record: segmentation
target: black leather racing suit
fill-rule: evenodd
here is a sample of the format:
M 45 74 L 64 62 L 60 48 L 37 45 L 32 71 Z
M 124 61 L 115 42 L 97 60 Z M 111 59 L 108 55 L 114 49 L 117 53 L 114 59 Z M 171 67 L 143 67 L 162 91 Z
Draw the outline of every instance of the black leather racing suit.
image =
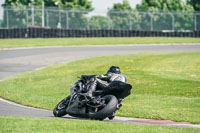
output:
M 107 89 L 107 88 L 111 82 L 116 81 L 126 82 L 125 83 L 127 82 L 126 78 L 123 74 L 109 73 L 108 74 L 102 75 L 98 75 L 96 76 L 96 80 L 92 83 L 87 93 L 88 96 L 92 97 L 93 95 L 93 93 L 96 89 L 97 88 L 101 90 Z M 107 83 L 103 82 L 106 81 L 107 81 Z

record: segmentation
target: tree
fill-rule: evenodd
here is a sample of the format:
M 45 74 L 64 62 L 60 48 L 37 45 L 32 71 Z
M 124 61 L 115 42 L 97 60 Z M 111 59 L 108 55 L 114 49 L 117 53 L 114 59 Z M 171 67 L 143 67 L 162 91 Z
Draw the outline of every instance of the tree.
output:
M 72 8 L 82 9 L 93 10 L 91 1 L 85 0 L 44 0 L 44 2 L 45 6 L 56 7 L 60 6 L 65 8 L 69 8 L 73 9 Z M 41 6 L 42 4 L 42 0 L 5 0 L 5 4 L 4 2 L 3 6 L 22 6 L 20 5 L 27 6 L 33 5 L 36 6 Z M 56 4 L 57 3 L 59 4 Z
M 92 9 L 92 5 L 91 1 L 85 0 L 60 0 L 62 1 L 61 4 L 62 2 L 61 6 L 64 7 L 69 8 L 73 9 L 72 8 L 88 10 L 92 10 L 93 8 Z
M 200 12 L 200 1 L 198 0 L 187 0 L 187 4 L 192 6 L 196 12 Z M 195 24 L 195 30 L 200 30 L 200 17 L 199 13 L 195 13 L 195 22 L 196 26 Z
M 89 21 L 89 29 L 98 30 L 102 30 L 109 29 L 110 28 L 110 24 L 111 20 L 107 17 L 103 16 L 92 16 Z
M 136 6 L 137 10 L 147 11 L 153 12 L 150 14 L 151 18 L 151 22 L 153 23 L 151 27 L 153 27 L 153 30 L 193 30 L 194 26 L 193 16 L 192 11 L 193 13 L 193 9 L 192 7 L 181 0 L 142 0 L 142 2 L 141 4 Z M 177 11 L 176 12 L 176 13 L 173 12 Z
M 108 15 L 111 18 L 112 22 L 112 27 L 113 29 L 122 30 L 130 30 L 134 29 L 135 30 L 139 30 L 140 28 L 139 24 L 137 22 L 139 21 L 140 17 L 137 11 L 132 9 L 128 1 L 129 0 L 123 0 L 123 2 L 121 3 L 117 3 L 113 5 L 113 7 L 109 10 Z
M 200 1 L 198 0 L 187 0 L 187 4 L 192 6 L 193 7 L 195 11 L 200 11 Z
M 152 10 L 156 10 L 154 9 L 165 11 L 193 11 L 193 8 L 185 3 L 181 0 L 142 0 L 142 3 L 137 5 L 136 8 L 139 10 L 147 11 Z
M 91 1 L 87 0 L 44 0 L 45 6 L 45 25 L 49 26 L 53 28 L 57 28 L 58 23 L 60 23 L 62 28 L 64 27 L 65 28 L 69 27 L 70 28 L 77 29 L 81 28 L 83 29 L 87 27 L 86 25 L 87 19 L 84 15 L 93 10 L 92 6 Z M 28 25 L 31 25 L 31 19 L 33 13 L 31 7 L 35 5 L 34 12 L 34 20 L 35 25 L 37 25 L 41 26 L 42 24 L 42 12 L 41 8 L 42 4 L 42 0 L 6 0 L 4 4 L 3 5 L 5 9 L 4 14 L 4 20 L 3 25 L 4 27 L 13 28 L 17 28 L 19 27 L 24 28 Z M 66 15 L 66 11 L 68 11 L 68 17 L 69 21 L 67 22 Z M 82 12 L 77 12 L 73 10 L 85 10 Z M 48 20 L 49 17 L 54 18 L 49 21 Z M 68 26 L 67 25 L 69 22 Z
M 112 9 L 110 10 L 119 10 L 117 11 L 123 10 L 121 11 L 127 10 L 131 10 L 132 9 L 128 1 L 129 0 L 123 0 L 123 2 L 121 3 L 116 3 L 114 4 Z

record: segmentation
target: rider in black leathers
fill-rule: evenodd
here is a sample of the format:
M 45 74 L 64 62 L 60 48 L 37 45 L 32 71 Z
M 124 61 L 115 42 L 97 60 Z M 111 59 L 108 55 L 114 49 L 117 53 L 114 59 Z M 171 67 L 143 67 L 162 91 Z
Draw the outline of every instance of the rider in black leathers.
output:
M 127 82 L 126 78 L 122 73 L 121 75 L 120 68 L 117 66 L 111 66 L 108 70 L 106 74 L 104 75 L 98 75 L 96 76 L 96 80 L 93 82 L 88 90 L 87 95 L 91 97 L 93 96 L 93 93 L 96 89 L 97 88 L 101 90 L 109 89 L 108 85 L 109 87 L 109 83 L 110 84 L 114 81 L 119 81 L 127 83 L 125 82 Z M 107 81 L 107 83 L 103 82 L 106 81 Z
M 117 66 L 111 66 L 108 70 L 106 74 L 102 75 L 82 75 L 83 77 L 81 78 L 89 76 L 93 77 L 90 83 L 89 82 L 89 86 L 85 86 L 83 82 L 80 80 L 76 82 L 74 86 L 72 86 L 70 92 L 71 90 L 71 95 L 74 91 L 78 91 L 77 90 L 83 93 L 86 93 L 86 95 L 92 98 L 95 95 L 93 94 L 97 89 L 100 90 L 106 91 L 110 89 L 110 85 L 116 81 L 120 81 L 125 83 L 127 82 L 126 78 L 122 73 L 121 75 L 120 68 Z M 105 82 L 103 81 L 107 81 L 107 83 Z

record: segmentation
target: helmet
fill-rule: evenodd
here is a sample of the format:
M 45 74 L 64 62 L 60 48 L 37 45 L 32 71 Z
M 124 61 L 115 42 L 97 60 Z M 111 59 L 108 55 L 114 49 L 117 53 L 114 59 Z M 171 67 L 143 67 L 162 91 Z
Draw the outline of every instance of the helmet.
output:
M 107 75 L 109 73 L 113 73 L 120 74 L 121 72 L 120 73 L 120 68 L 117 66 L 111 66 L 107 72 Z

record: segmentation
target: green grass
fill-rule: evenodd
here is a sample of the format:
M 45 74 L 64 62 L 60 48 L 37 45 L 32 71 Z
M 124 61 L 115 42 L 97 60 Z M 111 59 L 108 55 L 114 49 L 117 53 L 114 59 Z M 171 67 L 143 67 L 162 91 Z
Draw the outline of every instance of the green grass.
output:
M 102 132 L 109 133 L 196 133 L 200 131 L 199 129 L 171 127 L 152 125 L 143 125 L 118 123 L 108 122 L 102 121 L 82 120 L 61 119 L 43 118 L 29 118 L 9 117 L 0 117 L 0 132 L 5 133 L 19 133 L 41 133 L 39 132 L 46 133 L 104 133 Z
M 200 43 L 200 38 L 180 38 L 160 37 L 126 37 L 122 38 L 118 37 L 119 38 L 61 38 L 41 39 L 0 39 L 0 49 L 7 48 L 27 47 L 49 46 L 63 46 L 82 45 L 109 45 L 128 44 L 155 44 L 178 43 Z
M 168 119 L 176 121 L 185 121 L 195 123 L 200 123 L 200 52 L 193 52 L 191 53 L 149 53 L 111 56 L 105 57 L 100 57 L 82 60 L 69 63 L 58 64 L 47 68 L 32 72 L 15 76 L 0 83 L 0 96 L 23 104 L 46 109 L 53 109 L 58 102 L 69 94 L 69 89 L 77 79 L 77 76 L 84 74 L 104 74 L 111 64 L 120 66 L 122 72 L 127 76 L 128 82 L 133 85 L 132 94 L 124 100 L 122 108 L 117 113 L 118 116 L 158 119 Z

